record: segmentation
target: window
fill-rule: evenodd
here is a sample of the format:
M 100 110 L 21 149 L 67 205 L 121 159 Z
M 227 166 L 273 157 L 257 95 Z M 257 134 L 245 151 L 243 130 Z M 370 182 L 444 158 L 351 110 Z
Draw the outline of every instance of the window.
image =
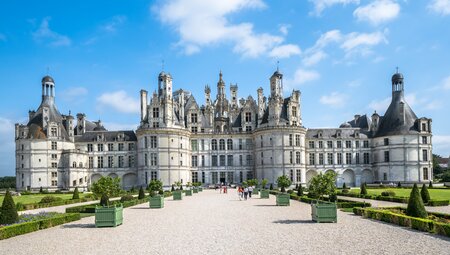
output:
M 253 148 L 253 144 L 252 139 L 246 139 L 246 149 L 248 150 L 252 150 Z
M 51 149 L 53 150 L 57 150 L 57 142 L 51 142 Z
M 204 139 L 201 139 L 200 146 L 200 150 L 203 151 L 205 150 L 205 143 Z
M 97 144 L 97 151 L 103 151 L 103 144 Z
M 87 144 L 87 150 L 88 152 L 92 152 L 93 150 L 93 144 Z
M 390 160 L 389 155 L 389 151 L 384 151 L 384 162 L 389 162 Z
M 319 141 L 318 144 L 319 148 L 321 148 L 322 150 L 323 146 L 323 141 Z
M 428 152 L 425 148 L 423 151 L 422 149 L 422 153 L 423 161 L 428 161 Z
M 205 183 L 205 172 L 202 172 L 202 183 Z
M 219 150 L 225 150 L 225 140 L 224 139 L 220 139 L 219 142 Z
M 104 166 L 103 157 L 101 156 L 100 155 L 97 159 L 98 162 L 97 163 L 98 168 L 103 168 Z
M 118 167 L 120 168 L 124 167 L 124 157 L 122 156 L 118 156 Z
M 157 137 L 155 136 L 150 136 L 150 147 L 153 148 L 157 148 Z
M 57 178 L 57 172 L 51 172 L 51 177 L 53 178 Z
M 324 157 L 323 153 L 319 153 L 319 165 L 324 165 Z
M 55 137 L 56 135 L 57 137 L 57 128 L 53 127 L 51 129 L 51 136 Z
M 297 116 L 297 107 L 296 106 L 292 106 L 292 116 L 295 117 Z
M 193 133 L 197 133 L 198 131 L 198 127 L 194 126 L 192 127 L 191 128 L 191 132 Z
M 159 118 L 159 108 L 155 107 L 153 109 L 153 118 Z
M 248 132 L 252 131 L 252 126 L 246 126 L 246 130 L 244 131 Z
M 57 154 L 51 154 L 51 158 L 53 159 L 57 159 Z M 23 155 L 21 156 L 23 157 Z M 23 159 L 24 158 L 22 158 L 22 159 Z
M 134 143 L 129 143 L 128 145 L 128 149 L 129 151 L 133 151 L 134 149 Z
M 113 156 L 108 156 L 108 167 L 111 168 L 112 168 L 114 164 L 112 163 L 114 163 L 113 160 Z
M 369 148 L 369 141 L 365 140 L 364 142 L 363 140 L 363 147 L 365 148 Z
M 355 141 L 355 147 L 358 148 L 360 147 L 360 142 L 359 141 Z
M 233 140 L 232 139 L 228 139 L 227 142 L 227 150 L 233 150 Z
M 58 166 L 59 165 L 55 162 L 52 162 L 51 165 L 52 168 L 57 168 Z
M 124 151 L 124 144 L 123 143 L 119 143 L 118 146 L 118 151 Z
M 73 168 L 76 168 L 77 165 L 76 162 L 73 162 L 72 165 Z
M 289 146 L 293 146 L 293 134 L 289 134 Z
M 337 153 L 337 164 L 342 164 L 342 153 Z
M 300 164 L 301 162 L 301 153 L 297 151 L 296 154 L 296 164 Z
M 157 171 L 151 171 L 151 180 L 157 180 Z
M 290 164 L 293 164 L 293 153 L 291 150 L 289 153 L 289 160 Z
M 427 144 L 428 142 L 427 141 L 427 137 L 426 136 L 422 136 L 422 144 Z
M 239 178 L 241 184 L 243 181 L 243 173 L 241 170 L 239 173 Z
M 128 167 L 134 167 L 134 156 L 130 155 L 129 157 L 128 155 Z
M 217 155 L 212 155 L 212 166 L 217 167 L 218 166 Z
M 264 143 L 263 136 L 261 136 L 260 139 L 260 147 L 264 147 Z
M 205 157 L 203 154 L 201 157 L 201 165 L 202 167 L 205 166 Z
M 309 156 L 309 164 L 311 165 L 315 165 L 315 154 L 314 153 L 310 153 Z
M 192 113 L 191 116 L 191 123 L 197 123 L 198 122 L 197 113 Z
M 426 123 L 422 123 L 422 131 L 426 131 Z
M 292 168 L 290 171 L 290 181 L 293 182 L 294 180 L 294 172 Z
M 243 156 L 241 155 L 239 155 L 239 165 L 242 166 L 243 166 Z
M 153 122 L 152 125 L 153 128 L 159 128 L 159 122 Z
M 147 166 L 148 166 L 148 155 L 146 152 L 144 155 L 144 165 Z
M 233 166 L 233 155 L 227 155 L 227 165 L 229 166 Z
M 198 145 L 197 140 L 192 140 L 191 143 L 191 150 L 194 151 L 198 151 Z
M 314 148 L 315 146 L 314 141 L 309 141 L 309 148 Z
M 246 155 L 246 165 L 249 166 L 253 165 L 253 160 L 252 155 Z
M 387 173 L 383 173 L 383 180 L 386 181 L 387 181 Z
M 52 186 L 57 186 L 57 181 L 56 180 L 52 180 L 51 183 Z
M 221 155 L 219 156 L 220 162 L 220 166 L 225 166 L 225 155 Z
M 247 176 L 247 180 L 248 180 L 253 178 L 253 174 L 252 171 L 247 171 L 246 178 Z
M 346 164 L 352 164 L 352 154 L 350 153 L 346 153 Z
M 148 138 L 146 137 L 144 137 L 144 148 L 148 148 Z
M 243 146 L 242 139 L 239 139 L 239 150 L 242 150 L 243 148 Z
M 113 151 L 114 149 L 114 144 L 110 143 L 108 143 L 108 151 Z
M 246 112 L 245 115 L 245 122 L 251 122 L 252 120 L 252 118 L 250 117 L 252 117 L 250 112 Z
M 218 173 L 216 172 L 212 172 L 212 183 L 217 184 L 218 182 Z
M 359 164 L 360 164 L 360 155 L 361 154 L 357 153 L 355 155 L 355 160 L 356 162 L 354 163 Z
M 333 142 L 331 141 L 327 141 L 327 148 L 333 148 Z
M 389 145 L 389 139 L 388 138 L 384 138 L 384 144 L 385 146 Z
M 423 168 L 423 180 L 428 180 L 429 176 L 428 175 L 428 168 Z
M 192 172 L 192 181 L 193 183 L 198 182 L 198 172 Z
M 327 153 L 327 160 L 328 164 L 333 164 L 333 153 Z
M 351 145 L 351 141 L 345 141 L 345 147 L 347 148 L 351 148 L 352 146 Z
M 296 171 L 296 182 L 301 182 L 301 171 L 302 170 L 298 169 Z
M 370 163 L 369 154 L 370 153 L 364 153 L 363 156 L 363 160 L 364 164 L 369 164 Z
M 296 134 L 295 137 L 295 146 L 300 146 L 300 135 Z
M 198 165 L 198 156 L 194 155 L 192 157 L 191 164 L 192 162 L 192 167 L 197 167 Z
M 93 157 L 89 157 L 88 161 L 88 165 L 91 170 L 93 167 Z
M 227 172 L 227 182 L 229 183 L 233 183 L 234 181 L 234 176 L 233 172 Z
M 342 141 L 337 141 L 337 148 L 342 148 Z
M 217 150 L 217 140 L 215 139 L 213 139 L 211 145 L 212 143 L 212 150 Z

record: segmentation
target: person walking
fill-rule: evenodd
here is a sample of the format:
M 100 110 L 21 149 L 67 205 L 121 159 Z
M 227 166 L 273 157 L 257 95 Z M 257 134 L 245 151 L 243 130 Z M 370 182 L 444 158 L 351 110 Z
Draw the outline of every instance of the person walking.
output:
M 241 202 L 243 195 L 243 190 L 241 186 L 239 186 L 237 190 L 238 192 L 239 199 Z
M 253 187 L 254 186 L 249 186 L 248 189 L 249 198 L 251 198 L 252 197 Z
M 244 190 L 244 200 L 247 200 L 248 192 L 248 187 L 245 187 Z

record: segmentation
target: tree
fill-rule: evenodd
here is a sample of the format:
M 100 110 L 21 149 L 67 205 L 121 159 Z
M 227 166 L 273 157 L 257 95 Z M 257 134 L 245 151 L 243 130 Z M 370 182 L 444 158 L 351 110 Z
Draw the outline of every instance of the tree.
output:
M 439 161 L 442 157 L 440 155 L 434 154 L 433 155 L 433 170 L 434 174 L 439 174 L 443 173 L 445 169 L 444 169 L 440 166 Z
M 18 221 L 19 217 L 17 211 L 14 201 L 10 192 L 7 189 L 7 191 L 4 198 L 0 212 L 0 224 L 12 224 Z
M 96 182 L 92 185 L 92 191 L 97 198 L 102 196 L 104 194 L 108 196 L 109 197 L 114 197 L 119 195 L 121 190 L 120 187 L 120 178 L 116 177 L 117 178 L 113 178 L 108 176 L 106 177 L 102 177 Z
M 0 189 L 11 189 L 15 190 L 16 186 L 16 177 L 14 176 L 7 176 L 3 177 L 0 177 Z
M 431 180 L 429 183 L 429 188 L 433 188 L 433 182 Z
M 414 184 L 412 191 L 411 191 L 408 203 L 408 206 L 406 210 L 406 215 L 413 217 L 426 218 L 427 218 L 428 215 L 425 209 L 422 198 L 421 198 L 417 184 Z
M 423 184 L 421 191 L 421 196 L 423 203 L 427 204 L 430 200 L 430 195 L 428 190 L 426 184 Z
M 101 195 L 100 204 L 102 206 L 108 206 L 109 204 L 109 199 L 108 195 L 104 193 L 104 194 Z
M 40 192 L 42 195 L 43 191 L 42 185 L 39 190 L 39 194 Z
M 145 197 L 145 195 L 143 187 L 141 186 L 139 190 L 138 200 L 139 199 L 144 199 Z
M 171 187 L 171 192 L 175 191 L 175 185 L 173 183 Z
M 397 184 L 398 189 L 399 188 L 401 187 L 401 183 L 399 181 Z
M 291 181 L 286 175 L 282 175 L 277 178 L 277 186 L 281 188 L 281 192 L 286 192 L 286 190 L 285 189 L 291 185 Z
M 361 186 L 360 191 L 360 195 L 366 195 L 368 194 L 367 190 L 367 186 L 366 183 L 362 183 Z
M 155 196 L 161 189 L 162 191 L 163 185 L 163 183 L 159 180 L 152 180 L 149 184 L 148 188 L 149 188 L 151 196 Z
M 303 189 L 302 184 L 300 184 L 298 185 L 297 194 L 299 196 L 303 196 Z
M 79 195 L 78 187 L 76 187 L 74 191 L 72 199 L 79 199 L 80 198 Z
M 346 184 L 344 181 L 342 188 L 343 189 L 347 189 Z
M 262 189 L 266 189 L 266 184 L 267 186 L 268 180 L 266 179 L 262 179 L 261 182 L 261 187 Z
M 321 173 L 315 176 L 310 180 L 309 187 L 309 191 L 313 197 L 320 198 L 318 199 L 322 200 L 325 194 L 329 196 L 335 193 L 336 193 L 336 184 L 335 186 L 336 178 L 336 173 L 332 171 L 330 171 L 324 174 Z
M 269 190 L 273 190 L 273 184 L 271 182 L 269 189 Z

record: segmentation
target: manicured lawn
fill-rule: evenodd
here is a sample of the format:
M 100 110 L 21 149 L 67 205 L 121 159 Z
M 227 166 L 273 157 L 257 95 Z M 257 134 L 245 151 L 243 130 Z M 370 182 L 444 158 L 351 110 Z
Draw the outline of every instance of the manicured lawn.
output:
M 367 190 L 370 196 L 371 195 L 381 195 L 382 192 L 385 191 L 391 190 L 395 192 L 396 196 L 405 197 L 409 197 L 411 190 L 412 189 L 402 188 L 396 188 L 376 189 L 372 189 L 368 188 Z M 450 200 L 450 189 L 428 189 L 431 199 L 442 200 Z M 351 188 L 350 192 L 359 194 L 360 190 L 359 188 Z
M 73 194 L 34 194 L 30 195 L 14 196 L 13 195 L 14 202 L 17 203 L 19 202 L 23 204 L 37 203 L 45 196 L 53 196 L 60 197 L 66 200 L 68 199 L 72 199 Z M 4 195 L 0 196 L 0 206 L 3 201 Z M 80 194 L 80 198 L 81 198 L 85 195 L 81 193 Z

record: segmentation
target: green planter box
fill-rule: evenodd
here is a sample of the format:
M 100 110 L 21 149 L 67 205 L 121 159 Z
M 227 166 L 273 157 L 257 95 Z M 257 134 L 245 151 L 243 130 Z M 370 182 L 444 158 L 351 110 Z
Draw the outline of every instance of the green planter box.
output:
M 173 200 L 182 200 L 182 192 L 181 190 L 177 190 L 172 192 L 173 196 Z
M 269 190 L 261 190 L 260 193 L 260 198 L 263 199 L 268 199 L 269 197 Z
M 185 195 L 188 196 L 192 196 L 192 190 L 185 190 Z
M 198 189 L 200 193 L 201 192 L 203 191 L 203 187 L 199 187 Z
M 259 190 L 260 189 L 257 188 L 253 189 L 252 195 L 259 195 Z
M 164 208 L 164 197 L 159 195 L 155 195 L 157 196 L 151 197 L 149 199 L 149 207 L 152 208 Z
M 323 222 L 332 222 L 336 223 L 337 221 L 337 205 L 334 203 L 318 203 L 314 204 L 311 204 L 312 216 L 312 220 L 318 222 L 318 223 Z
M 193 193 L 198 193 L 198 188 L 194 188 L 193 191 Z
M 98 227 L 115 227 L 122 224 L 123 222 L 123 207 L 121 204 L 120 206 L 108 207 L 96 207 L 95 210 L 95 226 Z
M 290 204 L 290 195 L 286 193 L 281 193 L 277 195 L 276 196 L 276 205 L 279 206 L 289 206 Z

